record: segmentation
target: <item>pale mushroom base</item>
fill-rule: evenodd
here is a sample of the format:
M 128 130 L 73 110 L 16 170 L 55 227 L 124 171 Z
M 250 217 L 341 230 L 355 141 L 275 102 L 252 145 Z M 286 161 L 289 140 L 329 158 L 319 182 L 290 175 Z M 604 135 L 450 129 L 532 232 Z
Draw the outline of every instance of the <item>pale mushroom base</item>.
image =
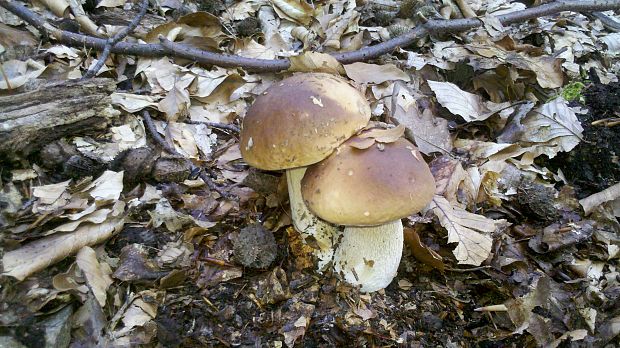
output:
M 387 287 L 396 276 L 402 254 L 404 240 L 402 222 L 397 220 L 380 226 L 362 227 L 346 227 L 340 244 L 334 255 L 334 269 L 348 284 L 359 285 L 362 292 L 373 292 Z
M 306 241 L 311 241 L 311 245 L 316 248 L 314 254 L 318 259 L 318 271 L 322 272 L 332 259 L 334 252 L 334 245 L 338 240 L 342 232 L 338 227 L 327 222 L 319 218 L 308 210 L 303 200 L 301 190 L 301 181 L 306 171 L 306 167 L 300 167 L 286 170 L 286 174 L 293 225 Z

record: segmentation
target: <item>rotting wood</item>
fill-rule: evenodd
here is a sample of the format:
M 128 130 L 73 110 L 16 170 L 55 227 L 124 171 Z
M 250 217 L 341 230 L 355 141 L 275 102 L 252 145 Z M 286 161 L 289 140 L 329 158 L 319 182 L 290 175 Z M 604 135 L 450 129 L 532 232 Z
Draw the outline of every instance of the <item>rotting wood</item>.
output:
M 36 89 L 0 96 L 0 155 L 11 157 L 15 155 L 22 156 L 32 154 L 46 144 L 63 137 L 69 137 L 105 129 L 120 113 L 111 106 L 111 95 L 116 87 L 115 80 L 98 78 L 84 81 L 67 81 L 47 83 L 37 87 Z

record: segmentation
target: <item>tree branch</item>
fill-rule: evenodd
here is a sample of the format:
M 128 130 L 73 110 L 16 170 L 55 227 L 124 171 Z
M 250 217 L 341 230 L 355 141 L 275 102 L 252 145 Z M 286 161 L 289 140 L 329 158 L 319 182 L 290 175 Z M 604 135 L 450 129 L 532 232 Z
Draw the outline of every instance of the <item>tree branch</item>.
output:
M 272 60 L 248 58 L 235 55 L 220 54 L 204 51 L 168 41 L 164 39 L 161 44 L 136 44 L 124 42 L 120 42 L 112 47 L 111 53 L 151 57 L 161 57 L 172 54 L 176 56 L 196 61 L 201 63 L 226 67 L 240 67 L 248 70 L 262 72 L 286 70 L 290 67 L 290 61 L 286 59 L 278 59 Z M 340 63 L 345 64 L 373 59 L 387 53 L 392 52 L 395 48 L 409 45 L 422 36 L 431 33 L 451 33 L 464 31 L 481 26 L 482 22 L 475 18 L 467 19 L 441 20 L 431 20 L 402 35 L 379 44 L 363 48 L 356 51 L 340 53 L 331 53 Z M 503 25 L 507 25 L 557 13 L 563 11 L 586 12 L 614 10 L 620 9 L 620 0 L 560 0 L 497 17 Z M 105 48 L 107 40 L 65 31 L 55 28 L 38 15 L 16 1 L 0 0 L 0 5 L 36 28 L 66 45 L 77 47 L 84 47 L 101 51 Z
M 85 79 L 91 78 L 95 76 L 103 66 L 105 62 L 110 54 L 114 46 L 122 40 L 134 30 L 138 26 L 140 22 L 146 14 L 149 2 L 149 0 L 142 0 L 142 3 L 140 4 L 139 11 L 138 15 L 131 21 L 129 25 L 118 32 L 111 38 L 107 39 L 106 45 L 95 66 L 88 70 L 82 78 Z

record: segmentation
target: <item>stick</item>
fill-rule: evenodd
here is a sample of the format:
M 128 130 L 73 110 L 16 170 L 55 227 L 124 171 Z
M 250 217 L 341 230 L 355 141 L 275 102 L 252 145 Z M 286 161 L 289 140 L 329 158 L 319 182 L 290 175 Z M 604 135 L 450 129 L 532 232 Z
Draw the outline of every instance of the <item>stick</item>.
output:
M 226 67 L 240 67 L 251 71 L 268 72 L 275 72 L 290 68 L 290 61 L 286 59 L 255 59 L 232 55 L 218 54 L 187 47 L 181 44 L 171 43 L 166 46 L 162 44 L 139 44 L 120 42 L 111 48 L 111 53 L 151 57 L 163 57 L 172 53 L 180 57 L 194 60 L 202 63 Z M 477 18 L 469 19 L 439 20 L 431 20 L 402 35 L 382 43 L 360 49 L 355 51 L 331 54 L 342 64 L 347 64 L 374 59 L 392 51 L 396 48 L 408 46 L 420 37 L 430 33 L 449 33 L 460 32 L 481 26 L 482 24 Z M 557 13 L 563 11 L 588 12 L 620 9 L 620 0 L 560 0 L 499 16 L 497 17 L 503 25 L 507 25 Z M 104 50 L 107 40 L 69 32 L 58 29 L 52 26 L 39 16 L 16 1 L 0 0 L 0 5 L 36 28 L 66 45 L 76 47 L 84 47 L 97 50 Z
M 104 49 L 97 62 L 97 64 L 86 72 L 82 79 L 86 79 L 94 77 L 97 73 L 103 66 L 105 62 L 109 56 L 114 46 L 122 40 L 134 30 L 138 25 L 145 15 L 147 11 L 149 0 L 142 0 L 142 3 L 140 4 L 139 11 L 138 15 L 133 19 L 127 27 L 118 32 L 111 38 L 107 39 Z
M 224 130 L 227 130 L 236 133 L 240 133 L 240 129 L 238 126 L 231 124 L 223 124 L 223 123 L 204 121 L 206 122 L 200 121 L 187 121 L 187 123 L 192 124 L 204 124 L 208 126 L 208 127 L 217 128 Z

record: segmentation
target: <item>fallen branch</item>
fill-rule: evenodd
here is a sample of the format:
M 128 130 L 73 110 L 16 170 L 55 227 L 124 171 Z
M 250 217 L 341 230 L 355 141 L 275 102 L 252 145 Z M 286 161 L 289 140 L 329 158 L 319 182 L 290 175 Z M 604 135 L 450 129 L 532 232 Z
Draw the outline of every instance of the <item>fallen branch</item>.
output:
M 94 77 L 97 73 L 103 66 L 105 62 L 110 54 L 114 46 L 122 40 L 128 35 L 135 29 L 146 14 L 149 2 L 149 0 L 142 0 L 142 3 L 140 4 L 139 11 L 138 15 L 132 20 L 128 26 L 121 30 L 112 37 L 108 39 L 102 53 L 99 58 L 95 66 L 88 70 L 82 78 L 86 79 Z
M 200 63 L 225 67 L 239 67 L 258 72 L 270 72 L 284 70 L 290 68 L 290 61 L 286 59 L 254 59 L 234 55 L 220 54 L 204 51 L 164 40 L 161 44 L 139 44 L 120 42 L 112 47 L 111 53 L 151 57 L 161 57 L 172 54 L 178 57 L 189 59 Z M 441 20 L 431 20 L 402 35 L 379 44 L 363 48 L 355 51 L 331 54 L 342 64 L 346 64 L 374 59 L 392 51 L 398 47 L 406 47 L 422 36 L 428 34 L 451 33 L 460 32 L 481 26 L 481 21 L 475 18 L 467 19 Z M 564 11 L 585 12 L 615 10 L 620 9 L 620 0 L 578 0 L 566 1 L 560 0 L 497 17 L 504 26 Z M 16 1 L 0 0 L 0 5 L 44 33 L 66 45 L 77 47 L 84 47 L 96 50 L 104 50 L 107 40 L 61 30 L 52 26 L 41 17 Z
M 240 133 L 240 128 L 237 126 L 233 124 L 226 124 L 217 122 L 205 121 L 186 121 L 186 123 L 193 124 L 203 124 L 209 127 L 218 129 L 225 130 L 236 133 Z

